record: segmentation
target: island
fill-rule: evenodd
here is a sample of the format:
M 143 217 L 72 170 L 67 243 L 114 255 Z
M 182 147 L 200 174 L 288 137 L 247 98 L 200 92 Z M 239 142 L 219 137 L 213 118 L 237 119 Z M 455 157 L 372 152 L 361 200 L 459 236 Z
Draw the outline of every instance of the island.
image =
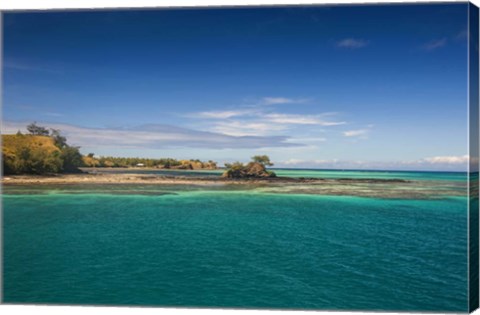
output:
M 197 159 L 181 160 L 170 158 L 153 159 L 149 158 L 114 157 L 96 156 L 92 153 L 82 155 L 78 147 L 69 145 L 59 130 L 47 129 L 33 123 L 27 126 L 28 134 L 19 133 L 8 135 L 2 135 L 3 144 L 2 148 L 3 166 L 2 184 L 9 186 L 26 186 L 39 187 L 47 185 L 74 186 L 99 185 L 108 189 L 112 185 L 140 185 L 164 187 L 202 187 L 202 189 L 243 189 L 247 190 L 258 189 L 265 193 L 279 194 L 338 195 L 380 198 L 406 198 L 429 199 L 440 197 L 439 191 L 446 192 L 453 196 L 461 195 L 462 190 L 450 183 L 442 187 L 431 185 L 430 181 L 414 181 L 396 178 L 318 178 L 280 176 L 273 170 L 268 168 L 274 166 L 267 155 L 254 155 L 248 163 L 238 162 L 226 163 L 224 167 L 218 167 L 218 163 L 212 160 L 202 161 Z

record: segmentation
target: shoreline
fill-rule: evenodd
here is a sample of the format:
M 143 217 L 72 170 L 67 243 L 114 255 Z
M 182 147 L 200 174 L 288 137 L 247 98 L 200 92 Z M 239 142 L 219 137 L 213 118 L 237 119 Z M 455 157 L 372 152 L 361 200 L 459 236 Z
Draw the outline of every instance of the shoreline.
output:
M 368 184 L 401 183 L 410 183 L 410 181 L 399 179 L 362 179 L 340 178 L 336 179 L 314 178 L 299 178 L 285 177 L 263 178 L 251 178 L 235 179 L 218 177 L 184 176 L 169 176 L 149 174 L 117 174 L 95 173 L 77 173 L 75 174 L 29 175 L 12 175 L 2 177 L 1 181 L 2 185 L 57 184 L 147 184 L 170 185 L 210 185 L 249 184 L 329 184 L 336 183 L 355 184 L 359 183 Z
M 400 179 L 344 178 L 296 178 L 288 177 L 236 179 L 206 176 L 189 177 L 185 176 L 169 176 L 153 174 L 132 174 L 78 173 L 76 174 L 29 175 L 15 175 L 3 177 L 1 181 L 4 188 L 14 189 L 48 189 L 53 186 L 57 188 L 69 190 L 74 189 L 109 192 L 115 194 L 122 190 L 137 194 L 158 194 L 160 190 L 167 190 L 174 193 L 184 189 L 190 190 L 203 189 L 207 191 L 214 190 L 222 190 L 239 189 L 247 191 L 253 190 L 261 193 L 282 194 L 326 195 L 347 196 L 393 199 L 439 199 L 451 196 L 466 196 L 466 183 L 422 181 L 413 181 Z

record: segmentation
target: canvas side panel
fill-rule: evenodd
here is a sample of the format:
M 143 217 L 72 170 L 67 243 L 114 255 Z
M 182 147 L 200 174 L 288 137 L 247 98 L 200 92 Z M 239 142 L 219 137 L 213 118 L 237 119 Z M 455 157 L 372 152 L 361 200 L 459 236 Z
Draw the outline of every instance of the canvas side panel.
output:
M 474 5 L 470 3 L 469 10 L 469 109 L 469 152 L 470 156 L 469 175 L 470 198 L 469 201 L 469 311 L 472 312 L 479 307 L 479 208 L 479 9 Z
M 3 122 L 3 105 L 4 107 L 3 99 L 4 89 L 3 82 L 4 75 L 3 60 L 3 53 L 4 49 L 3 45 L 3 36 L 4 26 L 3 22 L 4 12 L 0 12 L 0 122 L 4 123 Z M 0 252 L 0 304 L 4 303 L 3 302 L 3 267 L 3 253 L 4 255 L 3 248 L 3 199 L 3 188 L 0 184 L 0 231 L 1 229 L 0 238 L 0 248 L 2 249 Z M 0 154 L 0 176 L 3 176 L 3 154 Z M 2 138 L 0 135 L 0 147 L 4 148 L 3 147 Z

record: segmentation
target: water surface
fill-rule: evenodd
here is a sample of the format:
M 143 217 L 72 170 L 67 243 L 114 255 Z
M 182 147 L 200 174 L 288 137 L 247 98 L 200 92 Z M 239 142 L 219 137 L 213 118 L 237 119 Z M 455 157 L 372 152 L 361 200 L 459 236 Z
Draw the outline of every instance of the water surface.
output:
M 66 186 L 5 186 L 3 195 L 4 279 L 4 302 L 14 303 L 192 306 L 258 308 L 329 309 L 336 310 L 467 311 L 467 196 L 441 192 L 441 198 L 385 198 L 326 195 L 273 191 L 267 187 L 219 186 L 211 187 L 144 185 L 70 185 Z M 460 175 L 444 173 L 432 180 L 430 173 L 427 185 L 454 185 Z

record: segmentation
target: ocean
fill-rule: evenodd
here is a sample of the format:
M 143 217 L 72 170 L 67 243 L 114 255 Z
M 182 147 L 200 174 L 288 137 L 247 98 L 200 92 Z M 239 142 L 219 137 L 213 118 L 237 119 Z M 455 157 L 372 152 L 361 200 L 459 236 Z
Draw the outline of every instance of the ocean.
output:
M 265 187 L 120 185 L 3 186 L 3 286 L 5 303 L 40 304 L 139 305 L 152 306 L 293 309 L 466 312 L 468 308 L 467 287 L 467 175 L 463 173 L 291 170 L 277 170 L 277 175 L 299 177 L 405 179 L 420 183 L 421 197 L 416 194 L 358 196 L 336 190 L 325 194 L 310 193 L 300 190 L 269 189 Z M 202 171 L 213 176 L 219 176 L 218 171 Z M 185 172 L 186 176 L 194 176 L 196 172 Z

